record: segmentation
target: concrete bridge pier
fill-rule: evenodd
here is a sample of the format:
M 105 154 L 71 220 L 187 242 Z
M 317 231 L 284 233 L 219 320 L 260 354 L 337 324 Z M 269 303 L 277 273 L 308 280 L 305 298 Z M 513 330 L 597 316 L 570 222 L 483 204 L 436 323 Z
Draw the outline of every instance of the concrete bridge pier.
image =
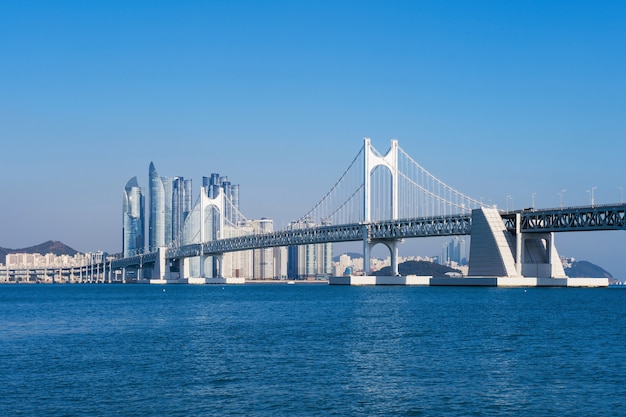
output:
M 180 278 L 183 279 L 187 279 L 191 276 L 190 271 L 190 260 L 193 258 L 184 257 L 179 259 L 179 270 Z
M 539 278 L 567 278 L 562 265 L 554 241 L 554 233 L 521 233 L 521 255 L 520 259 L 522 268 L 521 272 L 523 276 L 533 276 Z
M 152 278 L 149 282 L 152 284 L 164 284 L 185 283 L 188 281 L 180 279 L 180 276 L 173 276 L 170 270 L 169 265 L 169 260 L 166 256 L 167 248 L 165 247 L 159 247 L 157 250 L 157 258 L 155 261 L 153 269 Z
M 520 229 L 520 214 L 515 215 L 515 232 L 508 231 L 497 209 L 491 208 L 481 208 L 472 211 L 472 231 L 471 235 L 469 277 L 533 278 L 538 279 L 567 279 L 554 243 L 554 233 L 523 233 Z

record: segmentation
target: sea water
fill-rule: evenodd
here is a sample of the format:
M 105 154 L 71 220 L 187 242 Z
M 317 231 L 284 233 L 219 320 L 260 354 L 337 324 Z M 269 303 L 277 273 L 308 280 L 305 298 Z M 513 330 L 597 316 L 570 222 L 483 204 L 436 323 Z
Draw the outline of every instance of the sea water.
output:
M 0 416 L 273 416 L 354 415 L 409 416 L 626 416 L 626 289 L 395 287 L 340 287 L 321 285 L 207 285 L 203 286 L 93 285 L 0 285 Z

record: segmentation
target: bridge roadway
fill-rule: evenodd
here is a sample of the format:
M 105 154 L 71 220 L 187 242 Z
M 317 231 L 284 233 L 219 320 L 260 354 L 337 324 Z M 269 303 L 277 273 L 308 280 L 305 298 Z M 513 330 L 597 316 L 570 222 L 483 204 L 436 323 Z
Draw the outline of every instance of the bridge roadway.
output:
M 166 258 L 172 259 L 206 255 L 216 255 L 229 252 L 284 246 L 337 242 L 363 241 L 366 236 L 369 241 L 438 236 L 471 235 L 471 214 L 462 214 L 439 217 L 430 217 L 373 222 L 276 231 L 271 233 L 235 237 L 167 249 Z M 626 204 L 601 205 L 546 209 L 528 209 L 512 211 L 502 213 L 502 218 L 508 230 L 515 231 L 516 214 L 520 214 L 522 232 L 529 233 L 563 232 L 569 231 L 626 230 Z M 157 259 L 157 252 L 111 261 L 111 267 L 115 269 L 152 263 Z

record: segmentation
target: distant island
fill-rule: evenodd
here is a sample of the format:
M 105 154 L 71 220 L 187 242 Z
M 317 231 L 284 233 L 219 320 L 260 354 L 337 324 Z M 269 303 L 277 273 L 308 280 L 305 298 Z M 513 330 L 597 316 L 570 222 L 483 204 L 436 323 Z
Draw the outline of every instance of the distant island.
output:
M 0 248 L 0 263 L 6 264 L 6 255 L 12 253 L 37 253 L 43 255 L 50 253 L 57 255 L 66 255 L 73 256 L 80 252 L 59 241 L 54 241 L 50 240 L 41 244 L 25 248 L 17 249 Z M 425 276 L 442 277 L 450 273 L 460 273 L 460 271 L 447 266 L 425 261 L 408 261 L 399 264 L 398 268 L 401 275 L 418 275 Z M 583 277 L 608 278 L 610 283 L 615 283 L 617 282 L 610 273 L 598 266 L 588 261 L 574 261 L 564 266 L 564 270 L 567 276 L 571 278 Z M 385 267 L 378 271 L 373 272 L 373 274 L 383 276 L 391 274 L 391 267 Z M 362 258 L 362 255 L 357 253 L 347 253 L 352 258 Z M 336 256 L 333 260 L 338 261 L 340 257 Z

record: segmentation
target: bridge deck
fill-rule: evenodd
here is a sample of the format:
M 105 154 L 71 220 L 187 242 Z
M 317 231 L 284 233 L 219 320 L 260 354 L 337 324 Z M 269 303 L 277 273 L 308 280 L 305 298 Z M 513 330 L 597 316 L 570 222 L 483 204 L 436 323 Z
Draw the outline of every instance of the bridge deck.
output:
M 230 252 L 282 246 L 289 246 L 335 242 L 361 241 L 365 238 L 372 241 L 394 239 L 440 236 L 467 235 L 471 233 L 471 214 L 461 214 L 448 216 L 393 220 L 375 222 L 285 230 L 262 234 L 249 235 L 187 245 L 167 250 L 166 257 L 171 259 L 205 255 L 215 255 Z M 529 209 L 501 213 L 508 230 L 515 231 L 515 215 L 520 213 L 522 233 L 533 233 L 606 230 L 626 230 L 626 204 L 614 204 L 550 209 Z M 155 252 L 112 261 L 112 267 L 115 269 L 155 262 L 157 257 Z

